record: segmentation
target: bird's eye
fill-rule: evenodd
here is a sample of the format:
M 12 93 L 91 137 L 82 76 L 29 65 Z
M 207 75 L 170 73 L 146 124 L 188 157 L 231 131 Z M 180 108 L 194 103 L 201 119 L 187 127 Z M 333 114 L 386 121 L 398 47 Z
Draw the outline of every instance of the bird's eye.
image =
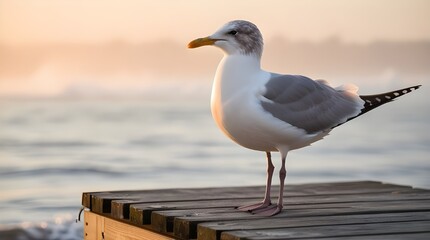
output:
M 233 35 L 233 36 L 237 34 L 238 32 L 234 30 L 229 31 L 227 34 L 232 35 Z

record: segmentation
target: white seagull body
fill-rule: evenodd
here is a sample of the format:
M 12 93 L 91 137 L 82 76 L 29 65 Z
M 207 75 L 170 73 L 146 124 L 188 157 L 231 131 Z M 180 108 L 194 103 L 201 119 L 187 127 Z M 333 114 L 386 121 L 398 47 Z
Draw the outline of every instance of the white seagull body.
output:
M 219 65 L 212 90 L 211 109 L 215 120 L 219 128 L 235 142 L 247 148 L 262 151 L 288 151 L 306 146 L 320 139 L 328 134 L 329 130 L 321 131 L 309 134 L 303 129 L 297 128 L 290 123 L 274 117 L 270 112 L 264 109 L 262 103 L 273 103 L 273 101 L 267 98 L 264 94 L 268 92 L 267 86 L 273 74 L 260 69 L 259 64 L 253 56 L 246 56 L 226 55 Z
M 289 151 L 307 146 L 323 138 L 334 128 L 370 110 L 418 88 L 417 86 L 377 95 L 365 96 L 359 96 L 357 92 L 358 88 L 353 85 L 342 86 L 336 89 L 329 86 L 326 81 L 315 81 L 306 77 L 297 75 L 284 75 L 268 72 L 261 69 L 260 64 L 263 45 L 261 34 L 256 26 L 248 21 L 237 20 L 228 23 L 211 36 L 194 40 L 189 45 L 190 49 L 210 44 L 221 48 L 225 54 L 217 69 L 213 85 L 211 101 L 211 110 L 215 121 L 220 129 L 230 138 L 241 146 L 251 149 L 266 152 L 268 163 L 266 189 L 265 197 L 261 203 L 238 207 L 241 210 L 267 216 L 275 215 L 282 210 L 284 181 L 286 175 L 285 160 Z M 281 152 L 282 166 L 279 174 L 281 187 L 277 204 L 271 204 L 270 193 L 271 181 L 274 169 L 270 153 L 276 151 Z

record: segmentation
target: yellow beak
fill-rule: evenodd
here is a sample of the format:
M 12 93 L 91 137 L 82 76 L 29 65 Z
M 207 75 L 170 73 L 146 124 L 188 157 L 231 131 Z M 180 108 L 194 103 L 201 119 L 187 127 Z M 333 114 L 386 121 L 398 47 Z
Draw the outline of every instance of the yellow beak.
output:
M 218 39 L 213 39 L 209 37 L 205 37 L 203 38 L 199 38 L 192 41 L 188 44 L 188 48 L 195 48 L 207 45 L 213 45 Z

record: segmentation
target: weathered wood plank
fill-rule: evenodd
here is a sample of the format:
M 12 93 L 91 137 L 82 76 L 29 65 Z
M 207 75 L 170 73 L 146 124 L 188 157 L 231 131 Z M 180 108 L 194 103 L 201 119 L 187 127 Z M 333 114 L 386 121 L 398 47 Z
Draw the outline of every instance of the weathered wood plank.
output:
M 381 202 L 376 204 L 362 203 L 346 203 L 324 204 L 301 206 L 287 206 L 285 210 L 274 218 L 294 217 L 292 218 L 324 216 L 347 215 L 349 216 L 359 214 L 378 214 L 385 213 L 408 212 L 413 212 L 430 211 L 430 201 L 403 201 L 397 203 L 389 202 Z M 185 236 L 189 235 L 194 236 L 193 229 L 195 229 L 197 224 L 205 222 L 216 221 L 246 220 L 260 217 L 256 216 L 243 216 L 242 213 L 233 212 L 213 214 L 209 212 L 207 213 L 201 213 L 197 212 L 196 215 L 186 216 L 176 216 L 174 219 L 174 236 Z M 167 218 L 171 218 L 173 216 L 167 216 Z M 171 219 L 166 219 L 166 221 L 171 221 Z
M 199 209 L 185 210 L 163 211 L 156 211 L 152 213 L 151 218 L 151 223 L 150 228 L 156 230 L 154 231 L 160 232 L 166 234 L 172 233 L 174 229 L 174 220 L 177 215 L 186 216 L 190 216 L 204 214 L 226 214 L 231 213 L 232 209 L 228 208 L 215 208 L 211 209 Z M 244 214 L 248 215 L 250 214 L 244 213 Z
M 178 211 L 182 210 L 205 209 L 228 208 L 233 209 L 240 204 L 243 203 L 243 199 L 220 199 L 222 200 L 202 201 L 173 202 L 166 202 L 141 204 L 131 205 L 130 210 L 130 222 L 136 225 L 140 225 L 151 224 L 151 216 L 152 212 L 157 211 L 165 211 L 169 210 Z M 262 199 L 254 199 L 258 201 Z
M 370 240 L 368 239 L 377 240 L 428 240 L 430 237 L 430 233 L 397 233 L 395 234 L 374 235 L 349 236 L 339 237 L 330 237 L 330 239 L 337 240 Z
M 163 233 L 168 233 L 174 230 L 174 235 L 178 237 L 189 236 L 194 239 L 197 235 L 193 230 L 197 228 L 197 224 L 202 222 L 213 221 L 242 220 L 252 219 L 261 217 L 244 212 L 240 212 L 233 208 L 224 208 L 218 209 L 214 208 L 212 209 L 197 209 L 179 210 L 157 211 L 152 212 L 151 227 Z M 415 200 L 413 201 L 395 201 L 375 202 L 371 203 L 365 202 L 343 203 L 316 204 L 312 205 L 291 205 L 285 206 L 285 210 L 276 217 L 289 217 L 322 216 L 339 215 L 362 214 L 373 214 L 394 212 L 419 211 L 430 211 L 429 201 L 423 201 Z
M 215 198 L 223 199 L 228 198 L 235 198 L 248 197 L 252 194 L 257 194 L 261 195 L 264 190 L 264 186 L 256 186 L 252 187 L 235 187 L 213 188 L 170 189 L 156 190 L 132 191 L 93 192 L 83 193 L 82 202 L 83 206 L 88 208 L 95 212 L 102 213 L 111 213 L 111 202 L 114 200 L 133 200 L 137 202 L 152 202 L 161 199 L 165 199 L 169 201 L 182 200 L 204 199 Z M 317 184 L 287 185 L 284 192 L 290 192 L 290 195 L 314 195 L 335 193 L 342 194 L 349 194 L 370 192 L 393 191 L 411 189 L 411 186 L 402 186 L 370 181 L 365 181 L 361 182 L 345 182 Z M 274 186 L 271 191 L 277 191 L 278 186 Z
M 99 213 L 111 213 L 111 202 L 115 200 L 141 202 L 155 202 L 161 199 L 164 201 L 181 201 L 201 199 L 202 200 L 206 199 L 209 200 L 215 198 L 221 199 L 226 198 L 239 198 L 258 192 L 264 191 L 264 186 L 259 186 L 257 187 L 247 187 L 242 189 L 237 187 L 231 187 L 227 188 L 223 191 L 224 188 L 207 188 L 185 189 L 148 190 L 142 191 L 126 191 L 110 192 L 84 193 L 83 199 L 85 199 L 84 206 L 89 208 L 93 211 Z M 91 199 L 89 204 L 87 199 Z
M 134 204 L 129 203 L 129 208 L 120 210 L 121 209 L 116 209 L 117 214 L 111 213 L 116 218 L 129 219 L 131 210 L 131 222 L 137 225 L 150 224 L 150 219 L 152 211 L 171 210 L 175 210 L 211 208 L 231 208 L 251 202 L 261 201 L 261 198 L 247 199 L 232 199 L 210 200 L 211 201 L 203 200 L 189 201 L 167 202 L 142 203 Z M 420 193 L 423 191 L 413 190 L 406 190 L 406 191 L 390 193 L 369 193 L 340 195 L 321 195 L 300 197 L 296 197 L 286 194 L 284 204 L 287 205 L 313 204 L 332 203 L 364 202 L 385 201 L 389 198 L 393 200 L 411 200 L 430 199 L 430 192 Z M 111 204 L 116 204 L 115 201 Z
M 314 226 L 347 225 L 353 224 L 374 223 L 404 222 L 413 221 L 421 221 L 425 220 L 430 221 L 430 211 L 428 212 L 417 212 L 395 213 L 370 214 L 356 215 L 319 216 L 305 217 L 284 217 L 280 218 L 276 217 L 250 220 L 234 221 L 226 221 L 206 222 L 198 225 L 198 239 L 205 240 L 219 240 L 222 232 L 244 230 L 254 230 L 259 229 L 259 230 L 279 228 L 305 227 Z
M 145 200 L 119 199 L 118 200 L 114 199 L 111 200 L 111 209 L 109 210 L 114 218 L 125 219 L 129 219 L 130 210 L 130 206 L 140 204 L 144 205 L 149 203 L 155 205 L 157 204 L 162 206 L 166 206 L 166 209 L 178 208 L 178 206 L 170 206 L 172 202 L 176 203 L 180 202 L 201 201 L 208 199 L 210 202 L 234 199 L 243 199 L 243 201 L 254 201 L 262 196 L 263 187 L 261 187 L 261 191 L 255 192 L 252 191 L 247 193 L 241 191 L 242 188 L 237 188 L 238 194 L 231 194 L 227 196 L 217 193 L 216 196 L 209 196 L 205 194 L 196 196 L 177 196 L 174 200 L 159 195 L 158 202 L 149 196 L 146 196 Z M 291 199 L 299 201 L 308 201 L 316 198 L 320 196 L 325 196 L 325 197 L 336 194 L 334 191 L 324 192 L 320 190 L 319 194 L 311 194 L 303 192 L 292 192 L 294 191 L 285 192 L 285 197 L 289 202 L 286 204 L 292 204 Z M 392 186 L 381 184 L 376 186 L 386 186 L 383 191 L 374 191 L 376 185 L 373 184 L 373 190 L 368 190 L 368 188 L 360 188 L 359 191 L 361 191 L 358 196 L 369 194 L 377 194 L 395 192 L 395 193 L 410 192 L 417 192 L 418 190 L 407 187 Z M 338 192 L 337 195 L 352 195 L 357 194 L 350 191 L 357 191 L 357 189 L 352 189 L 349 187 L 349 192 Z M 305 197 L 307 196 L 312 196 L 312 199 L 299 199 L 294 197 Z M 204 189 L 198 189 L 198 191 L 204 191 Z M 238 205 L 242 205 L 243 203 L 238 202 Z M 164 199 L 161 203 L 160 199 Z M 219 208 L 223 206 L 215 206 Z M 309 191 L 308 189 L 304 191 Z
M 214 198 L 210 200 L 202 200 L 198 199 L 190 200 L 166 201 L 162 201 L 146 202 L 143 203 L 139 202 L 127 202 L 128 200 L 121 201 L 121 200 L 112 202 L 112 216 L 115 218 L 130 219 L 130 215 L 136 214 L 136 212 L 140 212 L 139 215 L 150 215 L 152 211 L 163 210 L 185 209 L 200 208 L 209 208 L 230 207 L 234 207 L 239 205 L 245 201 L 253 200 L 256 201 L 260 201 L 261 197 L 259 198 L 244 198 L 222 199 Z M 139 220 L 137 220 L 136 224 L 149 224 L 149 222 L 139 223 Z
M 245 240 L 249 239 L 258 240 L 295 239 L 318 238 L 349 237 L 350 236 L 363 236 L 387 234 L 406 233 L 430 233 L 430 221 L 414 221 L 412 222 L 378 223 L 364 224 L 340 225 L 320 226 L 301 228 L 302 227 L 294 228 L 283 228 L 259 230 L 236 231 L 228 232 L 224 232 L 220 235 L 222 240 Z

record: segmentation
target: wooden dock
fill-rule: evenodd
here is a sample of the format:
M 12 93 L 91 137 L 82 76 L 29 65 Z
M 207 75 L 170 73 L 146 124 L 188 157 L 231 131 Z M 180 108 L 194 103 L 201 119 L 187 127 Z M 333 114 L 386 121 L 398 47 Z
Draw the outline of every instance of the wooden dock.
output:
M 325 238 L 342 240 L 381 239 L 430 239 L 430 190 L 421 189 L 372 181 L 348 182 L 290 185 L 286 185 L 285 194 L 285 208 L 283 212 L 273 217 L 261 217 L 245 212 L 236 211 L 235 207 L 247 203 L 251 203 L 261 200 L 265 186 L 249 187 L 236 187 L 131 191 L 93 192 L 83 193 L 82 203 L 87 209 L 85 213 L 84 235 L 86 239 L 195 239 L 207 240 L 218 239 L 228 240 L 251 239 L 316 239 Z M 278 191 L 274 186 L 271 191 Z

